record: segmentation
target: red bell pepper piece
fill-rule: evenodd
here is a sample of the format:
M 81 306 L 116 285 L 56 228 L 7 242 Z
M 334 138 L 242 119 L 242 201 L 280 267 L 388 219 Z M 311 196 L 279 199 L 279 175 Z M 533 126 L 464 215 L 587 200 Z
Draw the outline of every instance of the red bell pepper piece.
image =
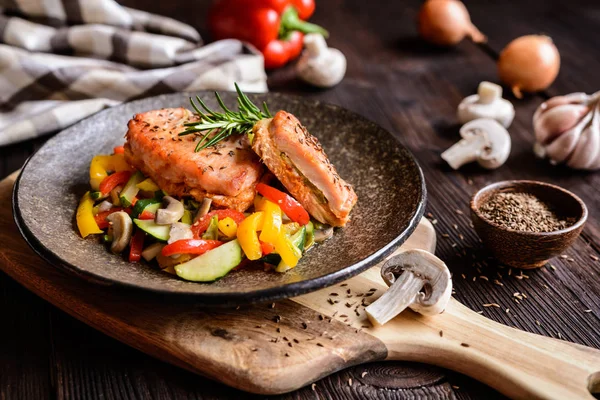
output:
M 305 21 L 309 19 L 313 14 L 315 10 L 315 0 L 292 0 L 291 3 L 297 9 L 298 15 L 300 19 Z
M 129 262 L 138 262 L 141 258 L 141 254 L 143 250 L 143 246 L 145 237 L 145 232 L 140 229 L 138 229 L 132 237 L 130 243 Z
M 306 226 L 310 221 L 310 217 L 308 213 L 297 200 L 289 195 L 263 183 L 259 183 L 256 187 L 258 192 L 263 196 L 280 207 L 283 212 L 293 221 Z
M 111 214 L 120 211 L 124 211 L 128 214 L 131 214 L 132 209 L 130 207 L 126 208 L 118 207 L 114 207 L 107 211 L 101 212 L 94 216 L 95 221 L 99 227 L 100 229 L 104 229 L 108 228 L 109 224 L 107 220 L 105 219 Z
M 132 175 L 132 171 L 119 171 L 121 172 L 116 172 L 110 175 L 103 179 L 99 186 L 99 190 L 102 194 L 106 195 L 117 186 L 126 184 Z
M 107 211 L 101 212 L 94 216 L 96 222 L 100 229 L 104 229 L 108 228 L 109 224 L 107 220 L 105 219 L 111 214 L 120 211 L 124 210 L 123 209 L 122 207 L 114 207 Z
M 124 152 L 124 146 L 116 146 L 118 147 L 114 147 L 113 152 L 115 154 L 123 154 Z
M 218 209 L 210 212 L 193 224 L 191 228 L 195 238 L 199 238 L 208 228 L 211 218 L 216 215 L 219 220 L 229 217 L 233 219 L 237 224 L 241 223 L 245 218 L 244 214 L 236 210 L 228 209 Z
M 260 242 L 262 254 L 264 256 L 269 254 L 273 252 L 275 248 L 274 247 L 272 244 L 260 241 L 262 242 Z
M 209 14 L 209 27 L 214 39 L 234 38 L 250 43 L 259 49 L 264 55 L 266 68 L 276 68 L 297 57 L 301 52 L 303 36 L 289 35 L 294 32 L 303 33 L 319 33 L 327 37 L 327 31 L 319 26 L 305 21 L 314 11 L 314 0 L 219 0 L 214 3 Z
M 143 212 L 139 214 L 138 219 L 143 220 L 151 220 L 155 219 L 155 214 L 149 211 L 144 210 Z
M 208 251 L 220 246 L 223 242 L 215 240 L 189 239 L 183 239 L 174 242 L 165 246 L 162 250 L 162 256 L 169 256 L 177 254 L 189 254 L 200 255 Z

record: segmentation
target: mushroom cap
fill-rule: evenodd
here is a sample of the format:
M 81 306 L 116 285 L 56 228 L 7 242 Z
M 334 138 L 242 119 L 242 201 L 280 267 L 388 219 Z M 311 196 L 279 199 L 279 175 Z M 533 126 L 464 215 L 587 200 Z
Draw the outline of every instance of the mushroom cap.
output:
M 487 118 L 481 118 L 469 122 L 460 129 L 460 134 L 463 139 L 468 140 L 474 136 L 485 136 L 484 146 L 478 149 L 477 160 L 482 167 L 489 169 L 493 169 L 502 165 L 507 159 L 511 150 L 511 139 L 507 130 L 499 123 L 495 120 Z
M 337 85 L 343 78 L 346 72 L 347 62 L 343 53 L 337 49 L 327 47 L 325 40 L 322 35 L 314 33 L 305 35 L 304 42 L 307 49 L 301 57 L 297 65 L 297 72 L 299 77 L 306 82 L 318 87 L 327 88 Z
M 125 211 L 119 211 L 109 215 L 106 219 L 112 224 L 114 238 L 111 246 L 111 251 L 114 253 L 119 253 L 123 251 L 129 243 L 131 239 L 133 231 L 133 223 L 130 216 Z
M 434 255 L 426 251 L 414 249 L 404 252 L 389 259 L 384 265 L 381 270 L 381 276 L 390 287 L 402 273 L 411 273 L 424 281 L 423 290 L 417 294 L 413 303 L 409 307 L 420 314 L 427 315 L 434 315 L 443 312 L 450 299 L 452 291 L 452 285 L 450 273 L 444 262 Z
M 184 213 L 184 207 L 182 203 L 178 200 L 170 196 L 164 196 L 163 199 L 163 205 L 166 207 L 157 210 L 155 220 L 157 224 L 163 225 L 167 225 L 172 224 L 180 220 Z
M 502 98 L 497 98 L 490 103 L 481 103 L 479 94 L 475 94 L 465 98 L 458 106 L 457 116 L 460 122 L 464 124 L 470 121 L 481 118 L 488 118 L 496 120 L 506 128 L 508 128 L 514 119 L 515 112 L 514 107 L 511 102 Z

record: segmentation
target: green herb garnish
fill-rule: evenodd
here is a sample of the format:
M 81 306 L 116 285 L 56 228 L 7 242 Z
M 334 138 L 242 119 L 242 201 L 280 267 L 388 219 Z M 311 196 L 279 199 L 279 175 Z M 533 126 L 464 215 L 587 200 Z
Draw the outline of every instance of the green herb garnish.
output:
M 255 105 L 251 101 L 240 89 L 236 82 L 235 86 L 238 96 L 238 111 L 234 112 L 227 108 L 217 92 L 215 94 L 217 101 L 223 112 L 217 112 L 209 109 L 205 103 L 196 95 L 196 100 L 204 111 L 203 112 L 190 97 L 190 101 L 192 106 L 196 113 L 201 119 L 197 122 L 185 123 L 186 129 L 178 135 L 181 136 L 195 134 L 201 137 L 196 146 L 195 152 L 210 147 L 234 134 L 250 134 L 256 122 L 266 118 L 271 118 L 272 116 L 267 106 L 266 102 L 263 102 L 263 110 L 261 110 Z

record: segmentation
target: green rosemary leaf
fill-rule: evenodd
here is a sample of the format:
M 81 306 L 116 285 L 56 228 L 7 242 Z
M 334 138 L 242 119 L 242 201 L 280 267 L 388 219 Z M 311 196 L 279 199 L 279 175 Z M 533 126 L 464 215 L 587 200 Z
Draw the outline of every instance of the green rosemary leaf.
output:
M 255 123 L 263 119 L 272 117 L 270 110 L 265 102 L 262 103 L 263 110 L 257 107 L 241 90 L 237 84 L 235 84 L 237 95 L 238 111 L 233 111 L 226 106 L 219 94 L 215 92 L 216 99 L 219 106 L 222 111 L 217 111 L 210 109 L 200 97 L 196 96 L 195 102 L 191 97 L 190 102 L 200 121 L 184 123 L 185 130 L 179 134 L 180 136 L 194 134 L 199 137 L 195 150 L 197 152 L 208 147 L 212 146 L 225 139 L 233 135 L 240 134 L 250 134 L 255 124 Z
M 264 100 L 263 102 L 263 108 L 264 110 L 266 115 L 270 118 L 272 118 L 272 114 L 271 114 L 267 104 Z

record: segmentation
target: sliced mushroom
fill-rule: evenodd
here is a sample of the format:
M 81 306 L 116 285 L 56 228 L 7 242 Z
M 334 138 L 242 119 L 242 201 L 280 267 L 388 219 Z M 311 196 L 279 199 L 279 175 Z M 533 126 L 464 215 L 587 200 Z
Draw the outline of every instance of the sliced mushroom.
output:
M 168 242 L 166 243 L 170 244 L 179 240 L 188 239 L 193 239 L 193 234 L 190 225 L 180 222 L 176 222 L 171 225 Z
M 429 252 L 422 250 L 409 250 L 391 258 L 385 263 L 381 270 L 382 279 L 391 287 L 376 301 L 366 308 L 367 315 L 371 322 L 376 326 L 384 324 L 399 314 L 408 307 L 421 314 L 429 316 L 442 313 L 448 304 L 452 291 L 452 285 L 450 273 L 444 262 Z
M 507 130 L 495 120 L 487 118 L 482 118 L 471 121 L 465 124 L 460 130 L 461 140 L 444 152 L 441 156 L 453 169 L 458 169 L 465 164 L 476 161 L 483 167 L 487 169 L 494 169 L 500 167 L 507 159 L 510 153 L 511 147 L 511 139 Z
M 200 218 L 204 217 L 209 211 L 212 204 L 212 199 L 207 197 L 205 197 L 202 202 L 202 203 L 197 212 L 194 218 L 193 223 L 197 222 Z
M 321 229 L 316 229 L 314 232 L 314 240 L 316 243 L 320 243 L 325 241 L 333 236 L 334 231 L 333 227 L 329 226 L 328 227 Z
M 103 200 L 98 206 L 98 212 L 102 212 L 110 210 L 113 206 L 114 205 L 110 202 L 106 200 Z
M 304 43 L 306 50 L 298 62 L 297 67 L 297 72 L 299 77 L 306 82 L 315 86 L 325 88 L 332 87 L 338 84 L 344 77 L 346 70 L 346 59 L 342 52 L 337 49 L 328 47 L 324 38 L 321 34 L 311 33 L 304 36 Z
M 458 107 L 457 115 L 460 122 L 464 124 L 470 121 L 481 118 L 489 118 L 497 121 L 507 129 L 514 119 L 515 111 L 513 105 L 507 100 L 502 98 L 502 87 L 493 83 L 484 81 L 480 83 L 477 94 L 466 97 Z
M 160 254 L 165 245 L 166 244 L 158 242 L 150 245 L 142 251 L 141 255 L 145 260 L 149 262 Z
M 113 233 L 113 240 L 111 246 L 111 251 L 114 253 L 121 253 L 128 245 L 131 239 L 133 228 L 133 223 L 129 215 L 123 211 L 119 211 L 109 215 L 106 219 L 111 224 Z
M 180 220 L 184 213 L 184 207 L 182 203 L 174 198 L 170 196 L 165 196 L 163 199 L 163 204 L 164 208 L 157 210 L 155 218 L 155 222 L 160 225 L 167 225 L 172 224 Z

